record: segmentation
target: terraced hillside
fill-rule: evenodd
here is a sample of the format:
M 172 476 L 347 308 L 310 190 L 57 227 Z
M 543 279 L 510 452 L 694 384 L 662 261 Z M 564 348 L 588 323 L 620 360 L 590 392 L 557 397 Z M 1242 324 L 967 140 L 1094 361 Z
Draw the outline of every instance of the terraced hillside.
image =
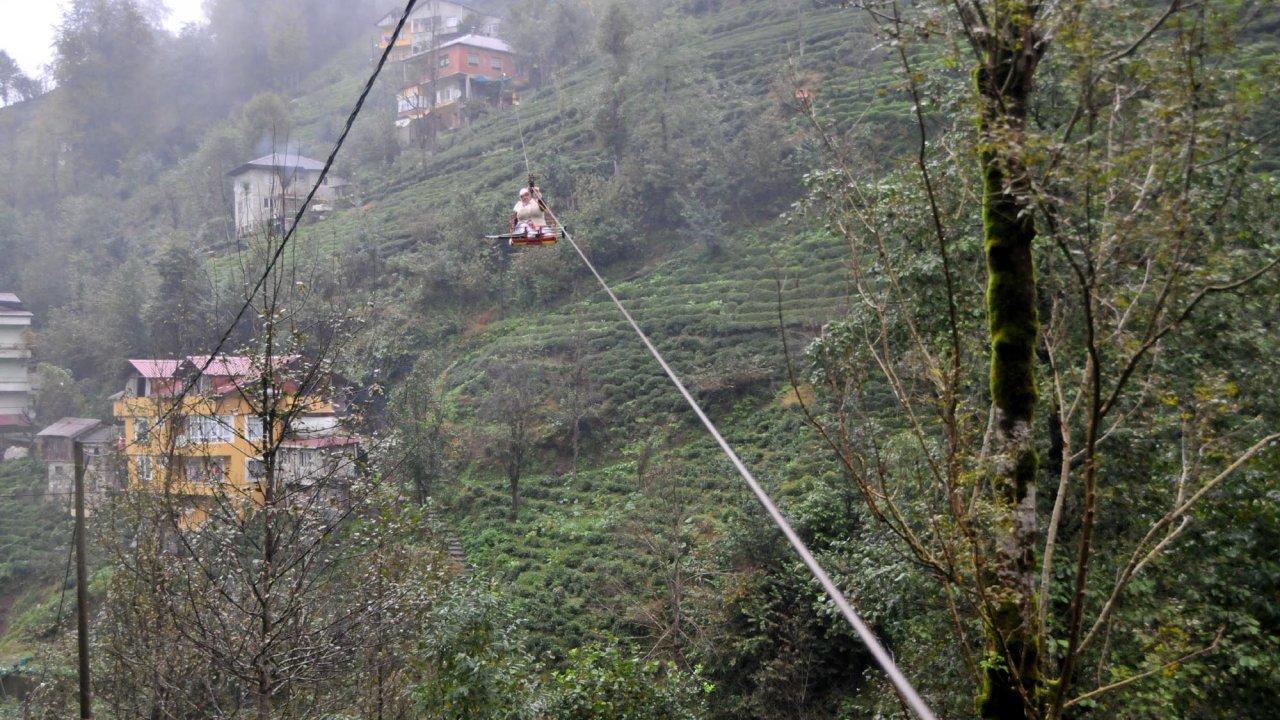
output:
M 807 448 L 797 418 L 780 405 L 787 376 L 778 335 L 780 310 L 796 347 L 846 306 L 846 248 L 824 233 L 744 209 L 741 223 L 726 223 L 709 235 L 696 221 L 624 235 L 613 228 L 636 229 L 633 217 L 591 218 L 590 181 L 608 173 L 609 161 L 592 135 L 590 121 L 606 69 L 598 61 L 574 69 L 523 100 L 518 111 L 493 115 L 441 141 L 442 150 L 429 156 L 408 150 L 389 168 L 354 167 L 366 206 L 310 228 L 309 237 L 341 254 L 378 257 L 386 273 L 369 292 L 378 320 L 361 342 L 380 359 L 393 388 L 424 350 L 448 358 L 452 422 L 467 436 L 490 437 L 474 409 L 492 363 L 516 359 L 541 365 L 553 385 L 568 376 L 575 343 L 587 348 L 581 363 L 600 397 L 587 433 L 582 473 L 571 479 L 566 437 L 552 388 L 538 433 L 538 458 L 522 482 L 525 503 L 517 524 L 509 523 L 506 482 L 496 462 L 476 452 L 438 492 L 443 516 L 460 530 L 472 564 L 509 585 L 549 650 L 568 637 L 609 631 L 630 636 L 645 632 L 623 608 L 641 595 L 657 560 L 618 534 L 638 531 L 666 500 L 646 490 L 645 467 L 679 475 L 684 488 L 695 490 L 689 513 L 702 518 L 694 545 L 707 552 L 730 518 L 755 514 L 744 489 L 689 417 L 682 401 L 566 244 L 489 259 L 487 266 L 511 285 L 465 298 L 435 291 L 424 299 L 421 289 L 447 260 L 443 248 L 475 248 L 475 226 L 456 227 L 458 216 L 500 225 L 514 188 L 525 180 L 520 131 L 532 167 L 590 253 L 605 247 L 604 274 L 671 362 L 746 449 L 746 456 L 770 483 L 782 481 Z M 673 50 L 681 67 L 698 69 L 680 76 L 669 107 L 700 106 L 699 128 L 672 122 L 675 134 L 724 143 L 711 151 L 740 152 L 753 115 L 779 112 L 778 84 L 801 74 L 822 99 L 823 112 L 836 122 L 874 122 L 891 128 L 899 109 L 875 92 L 885 79 L 862 70 L 870 42 L 857 15 L 846 10 L 745 3 L 697 19 L 681 33 L 691 41 Z M 788 168 L 775 168 L 793 178 L 816 158 L 799 138 L 800 120 L 789 119 L 790 134 L 772 141 L 797 146 Z M 297 103 L 305 117 L 336 115 L 339 94 L 325 91 Z M 661 72 L 662 53 L 639 50 L 637 87 Z M 662 108 L 635 107 L 635 123 L 649 123 Z M 801 188 L 795 182 L 772 208 L 783 209 Z M 539 269 L 555 279 L 551 291 L 537 288 Z

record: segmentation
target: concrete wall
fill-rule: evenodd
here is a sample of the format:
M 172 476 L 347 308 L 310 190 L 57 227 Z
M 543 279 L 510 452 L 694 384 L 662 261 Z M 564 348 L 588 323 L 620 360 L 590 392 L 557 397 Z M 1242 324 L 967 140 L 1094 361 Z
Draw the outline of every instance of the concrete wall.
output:
M 20 414 L 30 412 L 32 405 L 30 366 L 31 362 L 27 335 L 31 321 L 30 315 L 0 315 L 0 414 Z
M 283 174 L 278 170 L 266 168 L 251 168 L 232 178 L 236 229 L 238 235 L 243 236 L 265 232 L 273 221 L 287 220 L 296 212 L 299 205 L 319 176 L 319 171 L 299 170 Z M 338 196 L 338 187 L 343 181 L 331 175 L 317 191 L 314 202 L 321 203 L 332 203 Z

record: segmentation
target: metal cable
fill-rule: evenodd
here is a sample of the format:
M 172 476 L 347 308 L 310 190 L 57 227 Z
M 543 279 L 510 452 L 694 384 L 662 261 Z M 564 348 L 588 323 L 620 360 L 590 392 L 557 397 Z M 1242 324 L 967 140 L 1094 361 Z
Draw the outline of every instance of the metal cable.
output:
M 921 720 L 936 720 L 936 717 L 844 595 L 817 561 L 774 502 L 706 414 L 662 355 L 641 328 L 568 231 L 547 206 L 546 211 L 640 339 L 748 485 L 755 496 L 814 577 L 819 581 L 828 596 L 855 631 L 904 700 Z
M 329 154 L 319 175 L 297 210 L 290 225 L 237 313 L 203 364 L 175 397 L 169 409 L 158 418 L 155 424 L 157 428 L 183 401 L 215 360 L 251 306 L 258 293 L 262 289 L 301 222 L 313 198 L 325 181 L 338 153 L 343 146 L 373 87 L 390 56 L 410 15 L 414 10 L 417 0 L 407 0 L 406 6 L 386 47 L 347 118 L 342 131 Z

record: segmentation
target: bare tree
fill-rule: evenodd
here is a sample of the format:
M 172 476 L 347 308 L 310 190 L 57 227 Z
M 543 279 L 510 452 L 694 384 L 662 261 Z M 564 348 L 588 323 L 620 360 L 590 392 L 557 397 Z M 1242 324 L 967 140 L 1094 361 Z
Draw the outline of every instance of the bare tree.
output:
M 337 370 L 348 333 L 348 314 L 311 294 L 321 263 L 306 263 L 296 250 L 267 274 L 260 293 L 246 299 L 254 310 L 236 354 L 191 359 L 180 364 L 174 382 L 186 392 L 156 399 L 163 407 L 147 439 L 149 474 L 135 467 L 139 483 L 127 516 L 140 527 L 135 541 L 153 552 L 133 552 L 130 545 L 117 546 L 117 566 L 136 587 L 155 587 L 147 598 L 161 636 L 151 653 L 128 638 L 115 637 L 116 658 L 138 670 L 133 676 L 158 698 L 151 711 L 173 718 L 208 713 L 215 717 L 253 716 L 265 720 L 281 713 L 311 716 L 348 706 L 339 682 L 359 662 L 383 682 L 388 671 L 386 639 L 404 632 L 392 627 L 425 598 L 419 587 L 407 588 L 381 562 L 400 567 L 386 534 L 354 531 L 353 526 L 385 501 L 372 502 L 381 485 L 369 471 L 370 442 L 353 435 L 362 418 Z M 283 238 L 271 230 L 245 242 L 245 288 L 279 249 Z M 152 679 L 141 673 L 147 660 L 163 650 L 204 671 L 193 692 L 192 679 L 157 670 Z M 361 590 L 368 581 L 379 583 L 376 599 L 365 599 Z M 242 449 L 243 455 L 217 456 L 228 445 Z M 246 466 L 242 481 L 235 467 L 241 461 Z M 363 569 L 375 575 L 356 581 Z M 422 577 L 439 579 L 435 569 Z
M 604 398 L 592 377 L 587 364 L 587 350 L 585 322 L 580 307 L 574 314 L 573 331 L 561 394 L 561 404 L 569 429 L 571 446 L 573 479 L 577 479 L 579 467 L 581 442 L 583 427 Z
M 517 521 L 520 501 L 520 480 L 532 454 L 538 424 L 545 414 L 546 387 L 542 368 L 525 358 L 505 361 L 495 361 L 487 368 L 491 388 L 480 409 L 481 419 L 499 427 L 493 438 L 493 452 L 506 475 L 511 502 L 510 521 Z
M 402 386 L 394 399 L 391 422 L 400 432 L 406 474 L 412 478 L 416 498 L 421 505 L 432 495 L 449 459 L 449 453 L 454 433 L 446 419 L 446 402 L 448 371 L 439 369 L 431 361 L 419 365 Z

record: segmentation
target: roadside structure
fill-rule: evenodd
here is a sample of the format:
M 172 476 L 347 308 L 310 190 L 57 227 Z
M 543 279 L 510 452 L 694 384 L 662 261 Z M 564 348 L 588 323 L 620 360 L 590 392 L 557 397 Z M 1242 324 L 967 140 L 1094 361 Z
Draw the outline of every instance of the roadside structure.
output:
M 0 453 L 14 446 L 26 446 L 30 444 L 34 407 L 31 326 L 34 316 L 14 293 L 0 291 Z
M 246 162 L 228 173 L 233 183 L 234 214 L 237 237 L 281 231 L 288 220 L 296 214 L 307 194 L 315 184 L 324 166 L 323 162 L 293 152 L 269 154 Z M 350 183 L 343 178 L 329 174 L 318 188 L 308 212 L 319 218 L 332 211 L 337 205 L 350 200 Z
M 68 503 L 74 488 L 74 443 L 79 442 L 84 450 L 85 474 L 85 493 L 91 507 L 108 492 L 121 487 L 121 476 L 113 461 L 117 451 L 117 429 L 97 419 L 65 417 L 42 430 L 35 435 L 37 456 L 46 466 L 46 500 L 56 503 Z

